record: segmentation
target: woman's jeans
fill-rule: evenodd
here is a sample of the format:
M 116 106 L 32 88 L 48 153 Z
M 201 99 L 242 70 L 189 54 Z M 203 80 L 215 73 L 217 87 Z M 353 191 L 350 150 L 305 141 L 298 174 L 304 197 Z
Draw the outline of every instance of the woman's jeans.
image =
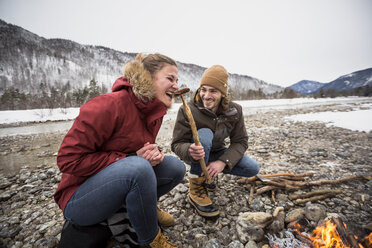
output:
M 223 171 L 223 173 L 239 176 L 248 177 L 255 176 L 259 171 L 259 163 L 245 155 L 244 155 L 233 168 L 230 172 L 225 168 Z M 216 152 L 211 152 L 213 136 L 213 132 L 207 128 L 203 128 L 198 130 L 199 140 L 204 149 L 205 155 L 204 160 L 205 158 L 205 163 L 216 161 L 222 155 L 223 155 L 227 148 L 221 150 Z M 190 163 L 191 166 L 190 170 L 190 174 L 195 174 L 193 175 L 201 176 L 202 171 L 200 163 Z
M 73 195 L 66 206 L 64 213 L 66 219 L 78 226 L 86 226 L 99 223 L 107 219 L 115 213 L 125 204 L 127 209 L 128 216 L 132 225 L 135 230 L 140 242 L 144 244 L 149 244 L 156 236 L 158 232 L 157 203 L 158 198 L 171 190 L 183 180 L 185 172 L 185 166 L 182 161 L 173 156 L 165 156 L 163 162 L 154 167 L 144 158 L 136 156 L 129 156 L 110 165 L 101 171 L 87 179 L 77 190 Z

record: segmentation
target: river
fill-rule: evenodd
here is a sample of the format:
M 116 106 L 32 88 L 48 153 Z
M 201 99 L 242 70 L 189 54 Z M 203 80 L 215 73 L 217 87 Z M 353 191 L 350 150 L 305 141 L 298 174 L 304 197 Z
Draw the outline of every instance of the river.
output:
M 243 106 L 243 111 L 245 115 L 255 114 L 269 111 L 290 109 L 297 108 L 310 108 L 315 106 L 324 105 L 340 104 L 343 105 L 353 105 L 364 106 L 369 109 L 372 108 L 372 97 L 346 97 L 341 98 L 322 98 L 318 99 L 308 98 L 284 99 L 238 101 L 235 101 Z M 55 115 L 49 118 L 55 121 L 47 121 L 29 124 L 21 124 L 18 126 L 0 128 L 0 137 L 12 135 L 28 135 L 32 134 L 67 131 L 71 126 L 73 122 L 72 118 L 65 120 L 56 121 Z M 171 109 L 169 109 L 167 114 L 164 119 L 164 121 L 171 121 L 175 119 L 180 103 L 175 103 Z M 4 124 L 5 118 L 8 122 L 5 124 L 11 124 L 10 115 L 10 111 L 0 111 L 0 124 Z M 19 116 L 22 116 L 23 111 L 12 111 L 11 113 L 18 117 L 17 121 L 19 121 Z M 77 109 L 74 109 L 74 117 L 78 113 Z M 38 122 L 36 118 L 31 121 Z M 36 115 L 40 117 L 40 114 Z

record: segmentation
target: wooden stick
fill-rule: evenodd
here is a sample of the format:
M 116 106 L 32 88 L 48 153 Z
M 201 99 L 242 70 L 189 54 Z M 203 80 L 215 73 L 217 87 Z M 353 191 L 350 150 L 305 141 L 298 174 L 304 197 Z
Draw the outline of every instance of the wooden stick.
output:
M 324 184 L 338 184 L 340 183 L 349 181 L 357 179 L 361 179 L 366 178 L 363 176 L 348 176 L 348 177 L 332 180 L 321 180 L 310 182 L 308 182 L 304 185 L 307 186 L 318 186 Z
M 326 184 L 339 184 L 343 182 L 345 182 L 353 180 L 367 178 L 364 176 L 349 176 L 344 178 L 332 180 L 321 180 L 309 182 L 295 181 L 280 179 L 281 178 L 269 179 L 271 180 L 263 183 L 267 185 L 272 185 L 290 190 L 294 190 L 305 187 L 314 186 L 318 186 Z
M 288 190 L 296 190 L 300 188 L 295 186 L 294 186 L 290 184 L 286 184 L 282 182 L 277 182 L 273 180 L 269 180 L 271 181 L 263 182 L 265 185 L 270 185 L 275 186 L 280 188 L 284 188 Z
M 201 146 L 201 145 L 197 131 L 196 125 L 190 109 L 183 95 L 181 95 L 181 97 L 185 111 L 191 127 L 194 141 L 196 146 Z M 204 158 L 203 158 L 199 160 L 199 162 L 200 164 L 205 177 L 206 177 L 206 183 L 209 184 L 211 183 L 211 178 L 209 174 L 205 163 Z
M 270 178 L 270 181 L 275 179 L 271 179 L 273 177 L 288 177 L 292 180 L 302 180 L 306 179 L 304 177 L 312 176 L 314 174 L 312 173 L 295 174 L 293 173 L 280 173 L 276 174 L 262 174 L 261 176 L 265 178 Z M 239 179 L 236 181 L 240 184 L 247 184 L 256 181 L 260 180 L 259 179 L 256 175 L 252 177 Z
M 249 201 L 248 200 L 249 205 L 251 205 L 253 201 L 254 192 L 255 188 L 255 185 L 254 182 L 251 186 L 250 190 Z
M 275 191 L 273 188 L 271 191 L 271 196 L 272 202 L 276 203 L 274 202 L 276 202 L 275 199 Z
M 296 204 L 300 204 L 305 203 L 311 201 L 311 202 L 324 199 L 332 197 L 336 194 L 333 193 L 328 193 L 330 194 L 327 194 L 316 196 L 311 197 L 303 199 L 298 199 L 293 202 Z
M 274 214 L 272 214 L 275 219 L 278 215 L 280 211 L 284 211 L 284 207 L 276 207 L 276 208 L 273 213 Z
M 332 220 L 336 226 L 337 232 L 338 230 L 339 235 L 344 243 L 346 243 L 346 245 L 351 245 L 352 248 L 358 248 L 360 247 L 357 240 L 354 238 L 354 234 L 347 229 L 344 225 L 343 221 L 341 219 L 337 218 L 332 218 Z
M 257 180 L 259 179 L 255 176 L 252 177 L 247 178 L 243 178 L 239 179 L 236 181 L 240 184 L 248 184 L 256 181 Z
M 333 194 L 338 194 L 343 192 L 340 190 L 335 190 L 329 189 L 331 190 L 318 190 L 306 193 L 298 194 L 291 194 L 288 196 L 290 200 L 295 200 L 301 198 L 308 198 L 316 195 Z
M 262 177 L 267 177 L 265 178 L 272 177 L 278 177 L 282 176 L 295 177 L 302 177 L 313 176 L 313 173 L 305 173 L 301 174 L 287 173 L 278 173 L 276 174 L 261 174 Z
M 269 186 L 265 186 L 260 188 L 256 190 L 256 195 L 259 195 L 268 191 L 270 191 L 276 188 L 275 186 L 267 185 Z

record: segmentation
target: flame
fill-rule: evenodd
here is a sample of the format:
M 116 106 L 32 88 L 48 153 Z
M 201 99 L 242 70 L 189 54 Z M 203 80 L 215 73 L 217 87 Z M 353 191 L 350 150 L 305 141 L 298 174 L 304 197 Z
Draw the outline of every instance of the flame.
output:
M 312 241 L 315 248 L 342 248 L 346 247 L 343 243 L 336 229 L 337 226 L 333 223 L 332 223 L 331 219 L 327 221 L 321 226 L 317 226 L 310 238 Z
M 364 242 L 369 246 L 367 247 L 372 247 L 372 231 L 368 236 L 363 239 L 362 242 Z M 362 248 L 364 247 L 360 245 L 360 248 Z
M 350 246 L 345 245 L 342 240 L 336 228 L 337 228 L 336 224 L 332 222 L 332 219 L 330 219 L 322 224 L 324 225 L 316 227 L 311 236 L 304 236 L 300 231 L 301 226 L 298 223 L 294 224 L 297 234 L 307 239 L 312 242 L 314 248 L 350 248 Z M 368 236 L 361 240 L 362 244 L 364 242 L 368 247 L 372 247 L 372 231 Z M 364 246 L 360 243 L 358 243 L 359 248 L 364 248 Z M 345 223 L 344 223 L 345 230 L 347 227 Z M 354 235 L 355 240 L 359 239 Z

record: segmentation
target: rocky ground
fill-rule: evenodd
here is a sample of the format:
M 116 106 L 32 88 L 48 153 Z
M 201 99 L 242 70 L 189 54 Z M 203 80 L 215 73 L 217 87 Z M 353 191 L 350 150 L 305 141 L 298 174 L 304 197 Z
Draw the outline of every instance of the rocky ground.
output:
M 207 220 L 198 216 L 187 200 L 188 183 L 186 179 L 167 195 L 160 198 L 160 207 L 175 215 L 177 225 L 163 230 L 178 247 L 239 247 L 243 248 L 266 247 L 269 243 L 267 234 L 276 234 L 280 239 L 283 231 L 289 227 L 289 219 L 293 219 L 303 224 L 305 232 L 309 232 L 328 216 L 338 216 L 349 224 L 349 229 L 360 238 L 372 232 L 372 180 L 359 179 L 332 185 L 324 185 L 307 188 L 293 192 L 279 189 L 275 191 L 275 200 L 270 193 L 255 195 L 249 205 L 250 184 L 237 184 L 238 177 L 220 174 L 217 191 L 211 193 L 211 198 L 219 206 L 221 214 L 219 218 L 214 220 Z M 246 125 L 249 135 L 249 150 L 245 153 L 261 163 L 261 174 L 286 172 L 299 173 L 315 173 L 309 180 L 330 179 L 338 179 L 353 175 L 372 176 L 372 133 L 358 132 L 336 127 L 327 127 L 324 123 L 310 122 L 293 122 L 286 120 L 285 116 L 310 112 L 331 111 L 347 111 L 356 106 L 335 104 L 309 108 L 276 111 L 246 116 Z M 6 137 L 0 138 L 0 206 L 0 247 L 57 247 L 63 222 L 63 215 L 54 202 L 53 195 L 61 176 L 55 163 L 56 153 L 65 133 L 52 133 L 35 135 Z M 300 204 L 288 198 L 289 193 L 305 193 L 318 189 L 341 189 L 342 193 L 322 200 Z M 167 154 L 171 154 L 170 147 L 171 121 L 167 121 L 158 139 L 158 143 L 162 145 Z M 273 211 L 281 209 L 277 217 L 273 219 Z M 110 247 L 120 247 L 117 243 L 111 242 Z

